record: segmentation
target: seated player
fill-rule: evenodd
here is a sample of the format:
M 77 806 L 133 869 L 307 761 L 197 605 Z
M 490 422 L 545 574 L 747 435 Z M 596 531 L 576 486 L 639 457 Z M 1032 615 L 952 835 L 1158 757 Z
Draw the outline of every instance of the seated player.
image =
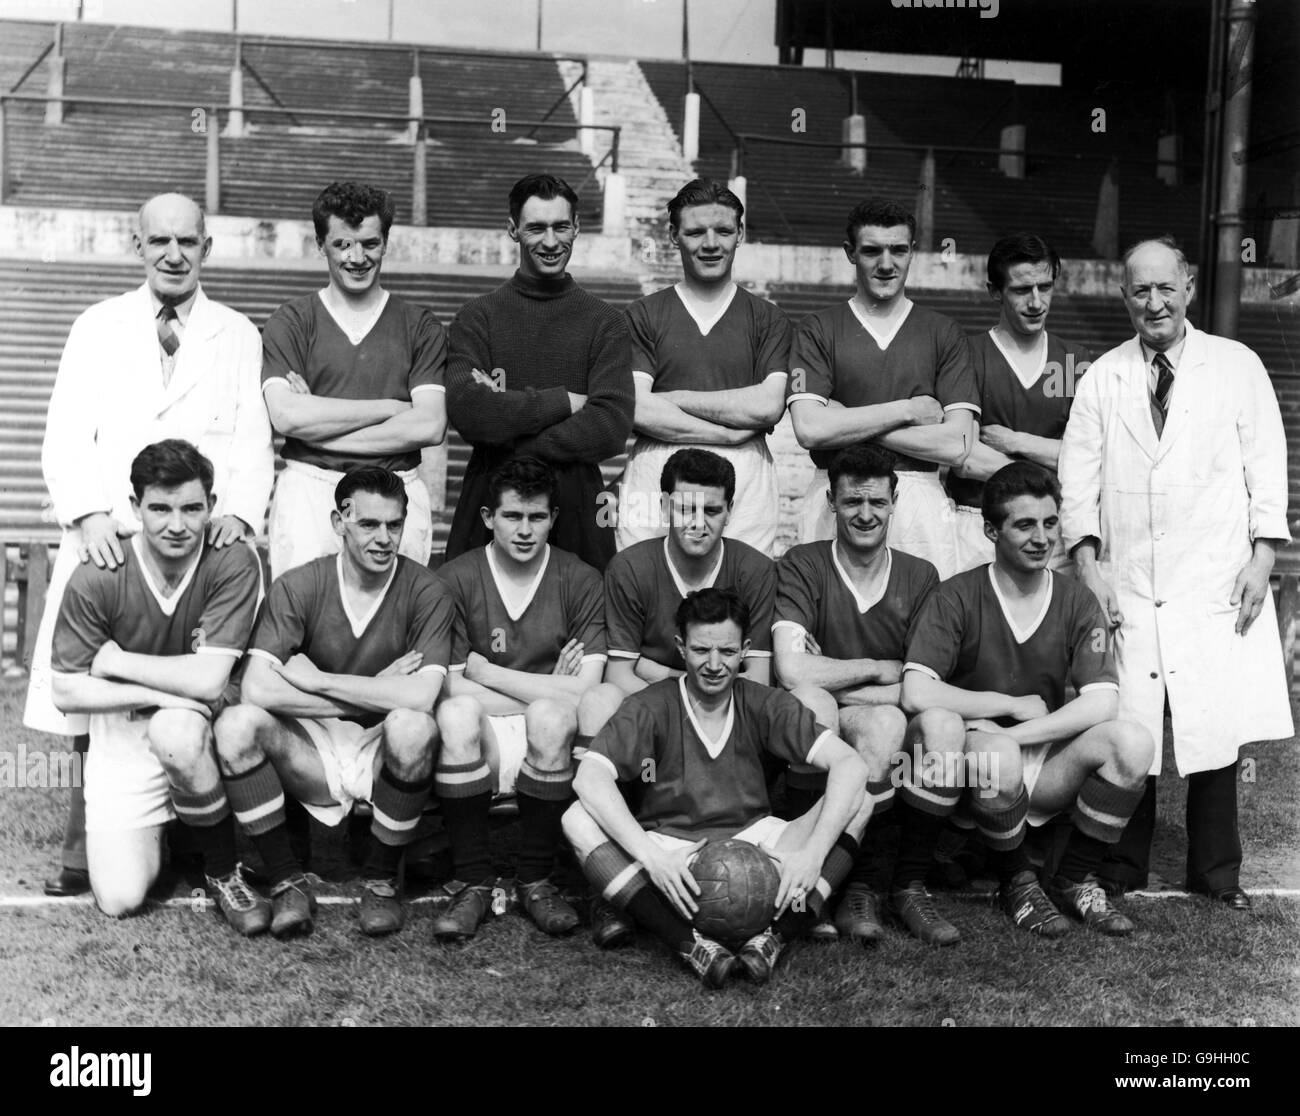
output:
M 132 505 L 142 529 L 122 546 L 122 562 L 111 568 L 88 563 L 74 570 L 61 604 L 53 639 L 53 699 L 61 712 L 90 714 L 90 745 L 83 771 L 90 884 L 97 904 L 107 914 L 120 917 L 139 909 L 160 871 L 162 827 L 175 816 L 188 828 L 203 857 L 209 885 L 225 918 L 243 935 L 262 933 L 271 921 L 267 902 L 249 888 L 237 863 L 233 823 L 213 752 L 211 722 L 251 633 L 261 584 L 259 559 L 248 545 L 215 546 L 204 541 L 215 502 L 212 465 L 191 443 L 172 439 L 149 445 L 134 458 L 131 468 Z
M 996 550 L 993 563 L 964 572 L 943 583 L 929 599 L 909 639 L 902 685 L 903 707 L 913 713 L 941 706 L 965 718 L 969 739 L 999 758 L 998 798 L 974 819 L 994 854 L 1005 909 L 1017 926 L 1045 937 L 1059 937 L 1070 929 L 1058 907 L 1105 935 L 1127 935 L 1133 922 L 1110 906 L 1095 874 L 1108 845 L 1115 844 L 1143 795 L 1155 744 L 1143 727 L 1116 719 L 1119 697 L 1108 626 L 1095 597 L 1084 585 L 1052 573 L 1048 567 L 1059 540 L 1059 485 L 1050 471 L 1030 462 L 1016 462 L 996 472 L 986 484 L 983 497 L 984 526 Z M 1023 848 L 1024 824 L 1038 825 L 1070 809 L 1074 826 L 1057 873 L 1044 895 Z M 1066 702 L 1066 683 L 1074 687 L 1078 696 Z
M 709 588 L 687 596 L 677 611 L 679 650 L 687 666 L 684 677 L 663 680 L 629 697 L 594 740 L 581 761 L 574 786 L 579 800 L 564 816 L 564 830 L 593 886 L 673 949 L 709 988 L 722 987 L 738 963 L 755 982 L 766 982 L 785 945 L 820 919 L 832 890 L 843 880 L 857 855 L 867 772 L 854 751 L 787 693 L 737 677 L 748 643 L 749 611 L 735 591 Z M 735 837 L 760 846 L 776 860 L 781 879 L 771 926 L 746 942 L 737 954 L 692 928 L 700 888 L 691 873 L 691 859 L 709 840 Z M 772 816 L 763 773 L 763 752 L 827 772 L 826 796 L 804 815 L 788 823 Z M 636 785 L 635 808 L 629 808 L 619 785 Z
M 818 719 L 852 745 L 869 769 L 867 796 L 872 806 L 861 853 L 836 914 L 834 927 L 846 937 L 870 943 L 884 936 L 879 915 L 883 891 L 889 886 L 895 908 L 910 932 L 925 942 L 957 941 L 955 929 L 938 917 L 924 883 L 943 821 L 936 813 L 957 794 L 965 734 L 960 717 L 938 706 L 908 718 L 899 706 L 902 669 L 908 632 L 939 578 L 931 563 L 885 545 L 897 489 L 893 454 L 866 443 L 838 451 L 829 464 L 827 499 L 835 518 L 836 538 L 791 547 L 779 562 L 773 641 L 777 677 Z M 898 860 L 891 875 L 880 850 L 880 828 L 895 797 L 894 764 L 901 753 L 918 758 L 933 752 L 946 754 L 941 764 L 908 763 L 898 796 L 901 825 Z M 819 779 L 797 770 L 787 774 L 787 801 L 794 814 L 810 809 L 820 792 Z
M 373 816 L 359 915 L 360 931 L 373 937 L 399 930 L 405 918 L 396 879 L 402 850 L 412 839 L 431 785 L 436 733 L 432 712 L 447 671 L 453 609 L 449 594 L 431 571 L 398 553 L 408 505 L 405 483 L 396 473 L 374 466 L 355 469 L 338 481 L 331 520 L 342 550 L 291 569 L 273 583 L 253 633 L 239 704 L 226 710 L 216 724 L 216 738 L 227 794 L 238 819 L 264 861 L 272 893 L 271 933 L 279 938 L 312 931 L 317 898 L 291 848 L 285 822 L 285 791 L 294 796 L 320 823 L 335 827 L 347 818 L 356 800 L 371 803 Z
M 450 588 L 456 609 L 448 693 L 436 712 L 442 742 L 434 782 L 451 844 L 454 879 L 444 886 L 452 904 L 433 920 L 433 935 L 441 941 L 472 938 L 489 910 L 495 877 L 489 846 L 489 812 L 494 792 L 516 794 L 520 818 L 520 845 L 516 863 L 517 899 L 533 922 L 548 935 L 564 935 L 578 924 L 577 914 L 549 878 L 561 836 L 561 818 L 572 792 L 572 747 L 577 727 L 577 706 L 585 691 L 600 681 L 606 657 L 600 574 L 575 556 L 547 543 L 557 515 L 555 472 L 539 458 L 525 457 L 505 462 L 488 476 L 488 503 L 480 514 L 493 539 L 445 564 L 437 573 Z

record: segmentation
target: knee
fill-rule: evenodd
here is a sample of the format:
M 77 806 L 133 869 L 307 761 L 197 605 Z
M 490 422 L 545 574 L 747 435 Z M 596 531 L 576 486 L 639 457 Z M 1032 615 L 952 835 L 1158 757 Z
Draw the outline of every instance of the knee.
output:
M 566 702 L 542 699 L 530 704 L 524 715 L 529 749 L 546 754 L 555 753 L 569 746 L 577 729 L 577 709 Z
M 209 723 L 204 716 L 191 710 L 165 709 L 157 712 L 149 720 L 146 735 L 151 752 L 168 771 L 189 771 L 199 764 L 210 751 Z
M 97 907 L 106 915 L 112 918 L 123 918 L 134 914 L 141 910 L 145 904 L 148 888 L 151 881 L 139 879 L 113 879 L 108 881 L 92 879 L 92 890 Z
M 255 756 L 259 750 L 259 735 L 270 716 L 257 706 L 241 704 L 229 707 L 219 716 L 214 727 L 217 754 L 224 761 L 237 761 Z
M 482 709 L 473 698 L 461 696 L 448 698 L 438 705 L 435 717 L 436 730 L 441 742 L 442 753 L 454 762 L 471 760 L 479 755 Z
M 611 683 L 601 683 L 585 692 L 579 702 L 577 718 L 580 731 L 587 736 L 596 735 L 613 714 L 617 711 L 625 695 L 618 687 Z
M 1111 741 L 1113 761 L 1119 775 L 1124 783 L 1134 785 L 1142 782 L 1150 771 L 1155 756 L 1155 743 L 1150 733 L 1143 726 L 1127 721 L 1118 721 L 1113 725 Z
M 916 715 L 913 722 L 920 735 L 925 751 L 962 752 L 965 742 L 965 726 L 961 718 L 955 713 L 949 710 L 938 708 L 930 708 Z
M 995 793 L 996 805 L 1000 807 L 1010 806 L 1019 796 L 1023 783 L 1023 768 L 1020 747 L 1013 739 L 1003 736 L 983 735 L 979 747 L 967 748 L 967 756 L 975 754 L 977 763 L 984 766 L 989 775 L 988 782 Z
M 389 711 L 384 720 L 383 733 L 385 756 L 397 773 L 413 773 L 422 767 L 427 769 L 428 762 L 432 754 L 437 731 L 433 716 L 408 708 Z
M 842 710 L 841 721 L 848 741 L 861 756 L 887 761 L 901 747 L 907 728 L 907 717 L 899 707 L 887 705 L 856 707 Z
M 791 695 L 807 708 L 812 711 L 822 725 L 838 733 L 840 729 L 840 713 L 837 701 L 828 691 L 819 687 L 808 685 L 799 685 L 790 690 Z

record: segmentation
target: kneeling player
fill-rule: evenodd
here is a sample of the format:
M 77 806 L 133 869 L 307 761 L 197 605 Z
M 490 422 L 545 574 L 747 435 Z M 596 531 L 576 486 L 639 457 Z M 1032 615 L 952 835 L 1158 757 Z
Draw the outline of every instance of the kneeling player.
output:
M 1059 486 L 1054 476 L 1037 464 L 1018 462 L 997 471 L 984 487 L 984 526 L 995 548 L 995 560 L 945 581 L 930 598 L 909 640 L 902 692 L 904 708 L 916 713 L 937 706 L 954 710 L 967 721 L 968 737 L 999 760 L 999 785 L 1018 790 L 1012 800 L 1001 793 L 985 809 L 985 820 L 975 819 L 995 856 L 1004 907 L 1017 926 L 1045 937 L 1058 937 L 1070 929 L 1057 907 L 1110 936 L 1129 934 L 1134 924 L 1111 906 L 1095 875 L 1107 845 L 1115 843 L 1142 797 L 1155 744 L 1141 726 L 1117 720 L 1118 689 L 1105 618 L 1095 597 L 1079 583 L 1053 574 L 1048 567 L 1059 538 Z M 1058 871 L 1045 896 L 1023 850 L 1024 821 L 1035 826 L 1071 808 L 1074 827 Z M 1078 691 L 1073 701 L 1064 701 L 1067 682 Z
M 405 918 L 396 879 L 402 849 L 412 838 L 431 785 L 436 732 L 432 712 L 447 670 L 453 607 L 445 587 L 429 570 L 397 554 L 408 506 L 404 483 L 397 474 L 377 467 L 363 467 L 345 474 L 336 487 L 331 519 L 342 550 L 289 570 L 274 582 L 255 628 L 242 687 L 242 704 L 226 710 L 216 725 L 217 745 L 230 804 L 262 857 L 272 886 L 272 933 L 279 938 L 312 930 L 316 909 L 315 893 L 290 847 L 285 821 L 286 789 L 323 825 L 341 825 L 357 800 L 370 802 L 373 816 L 359 920 L 363 934 L 380 935 L 399 930 Z
M 793 547 L 778 562 L 778 589 L 773 636 L 777 674 L 785 687 L 852 746 L 867 765 L 870 815 L 863 838 L 863 849 L 837 911 L 833 929 L 819 928 L 815 936 L 842 935 L 868 943 L 884 936 L 879 914 L 884 891 L 889 889 L 895 911 L 911 933 L 927 943 L 948 944 L 959 939 L 958 931 L 936 913 L 924 884 L 948 804 L 958 793 L 965 734 L 961 718 L 944 708 L 930 708 L 909 719 L 899 707 L 901 674 L 908 632 L 939 579 L 932 563 L 886 546 L 897 486 L 893 454 L 866 443 L 838 451 L 829 464 L 827 498 L 834 516 L 836 537 Z M 891 873 L 880 848 L 880 829 L 894 800 L 896 763 L 914 754 L 920 763 L 907 763 L 898 796 L 902 823 L 898 859 Z M 797 769 L 787 773 L 787 803 L 797 816 L 816 801 L 824 775 Z M 936 762 L 926 763 L 922 757 L 933 752 Z
M 85 563 L 73 573 L 59 611 L 53 642 L 53 697 L 60 711 L 90 714 L 90 746 L 84 769 L 89 877 L 96 902 L 107 915 L 123 916 L 141 907 L 160 870 L 162 827 L 174 816 L 189 828 L 203 857 L 209 885 L 225 918 L 241 933 L 251 935 L 266 930 L 270 916 L 266 902 L 248 887 L 236 862 L 235 833 L 212 747 L 211 720 L 252 629 L 261 580 L 258 558 L 246 544 L 214 548 L 204 541 L 214 502 L 212 464 L 187 442 L 169 439 L 144 448 L 131 465 L 132 505 L 143 527 L 123 548 L 123 561 L 112 569 Z
M 564 829 L 594 887 L 669 945 L 709 988 L 721 987 L 738 962 L 755 982 L 767 981 L 783 947 L 820 918 L 828 897 L 849 871 L 857 854 L 867 769 L 849 746 L 817 722 L 810 711 L 785 692 L 736 678 L 747 647 L 748 610 L 733 590 L 705 589 L 687 596 L 677 612 L 678 642 L 687 670 L 683 678 L 663 680 L 629 697 L 590 745 L 574 782 L 579 801 L 564 815 Z M 737 955 L 692 928 L 700 888 L 691 873 L 691 859 L 709 840 L 733 837 L 761 846 L 778 862 L 781 877 L 772 926 L 746 942 Z M 811 811 L 788 823 L 772 816 L 763 773 L 764 750 L 785 761 L 807 764 L 827 772 L 826 795 Z M 620 792 L 619 783 L 636 784 L 634 814 Z
M 561 837 L 561 818 L 572 792 L 572 747 L 577 727 L 577 706 L 585 691 L 599 682 L 606 658 L 600 574 L 569 552 L 547 545 L 557 514 L 555 473 L 541 460 L 527 456 L 501 464 L 488 478 L 488 504 L 480 512 L 493 540 L 443 565 L 438 574 L 450 588 L 456 606 L 449 695 L 436 712 L 442 740 L 434 781 L 451 844 L 454 878 L 446 887 L 452 905 L 433 920 L 433 935 L 442 941 L 472 938 L 489 910 L 494 881 L 489 845 L 489 812 L 494 792 L 516 794 L 520 817 L 520 846 L 516 863 L 517 897 L 528 916 L 546 933 L 560 936 L 577 926 L 578 916 L 549 878 Z

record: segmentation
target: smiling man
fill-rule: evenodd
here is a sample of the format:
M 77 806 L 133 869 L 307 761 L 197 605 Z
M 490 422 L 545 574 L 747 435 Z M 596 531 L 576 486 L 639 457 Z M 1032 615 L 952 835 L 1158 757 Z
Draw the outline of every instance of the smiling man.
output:
M 396 878 L 403 847 L 411 841 L 431 786 L 436 737 L 433 709 L 447 672 L 453 609 L 449 593 L 432 572 L 398 554 L 408 509 L 406 486 L 397 474 L 375 466 L 349 471 L 338 483 L 330 517 L 341 551 L 293 568 L 273 583 L 251 639 L 239 704 L 226 710 L 216 724 L 216 741 L 229 803 L 264 862 L 272 893 L 271 933 L 279 938 L 312 931 L 316 909 L 315 894 L 290 846 L 285 821 L 285 792 L 293 795 L 323 825 L 343 824 L 356 800 L 371 803 L 373 816 L 359 915 L 360 931 L 373 937 L 399 930 L 405 918 Z
M 598 463 L 623 452 L 633 422 L 633 392 L 628 334 L 623 315 L 581 288 L 566 271 L 579 230 L 577 195 L 564 180 L 548 174 L 533 174 L 516 182 L 510 193 L 507 234 L 518 247 L 518 269 L 508 282 L 489 294 L 466 303 L 452 322 L 447 401 L 452 424 L 473 447 L 452 523 L 446 553 L 448 561 L 487 542 L 480 509 L 487 504 L 488 474 L 512 456 L 534 456 L 548 463 L 556 473 L 558 518 L 549 540 L 601 571 L 614 553 L 613 524 Z
M 1097 600 L 1081 584 L 1050 572 L 1050 558 L 1060 539 L 1059 485 L 1048 469 L 1021 461 L 997 471 L 982 492 L 985 528 L 995 548 L 995 561 L 949 578 L 932 594 L 909 636 L 902 683 L 902 705 L 912 715 L 936 708 L 951 710 L 966 721 L 968 747 L 994 758 L 992 795 L 968 791 L 965 803 L 993 855 L 1004 909 L 1018 928 L 1050 939 L 1070 931 L 1058 907 L 1103 935 L 1122 936 L 1133 932 L 1133 922 L 1109 904 L 1097 877 L 1099 866 L 1142 798 L 1145 775 L 1155 748 L 1151 736 L 1140 724 L 1117 719 L 1120 701 L 1108 627 Z M 1025 823 L 1036 826 L 1069 810 L 1074 826 L 1058 869 L 1045 896 L 1023 846 Z M 1067 684 L 1078 696 L 1066 701 Z
M 1080 386 L 1061 447 L 1064 535 L 1083 581 L 1096 594 L 1116 635 L 1121 711 L 1161 741 L 1164 716 L 1170 715 L 1178 774 L 1187 778 L 1187 886 L 1239 911 L 1252 905 L 1239 880 L 1242 852 L 1237 821 L 1238 749 L 1246 742 L 1287 738 L 1293 733 L 1288 684 L 1269 581 L 1276 548 L 1288 542 L 1287 441 L 1269 373 L 1256 355 L 1238 342 L 1198 331 L 1186 319 L 1196 287 L 1185 257 L 1171 240 L 1139 242 L 1125 253 L 1122 297 L 1137 335 L 1097 359 Z M 1155 818 L 1155 779 L 1163 757 L 1157 748 L 1142 808 L 1100 873 L 1114 892 L 1145 885 Z
M 346 470 L 369 466 L 393 470 L 403 477 L 410 509 L 401 538 L 401 553 L 422 565 L 430 560 L 432 533 L 429 492 L 417 472 L 423 448 L 442 442 L 446 428 L 444 376 L 447 350 L 446 333 L 431 311 L 390 294 L 379 282 L 396 208 L 385 190 L 349 182 L 335 182 L 319 194 L 311 211 L 318 248 L 328 267 L 327 287 L 282 305 L 269 319 L 264 330 L 263 392 L 272 423 L 284 437 L 285 469 L 277 483 L 269 524 L 271 575 L 339 550 L 339 536 L 329 528 L 334 489 Z
M 938 467 L 961 465 L 973 449 L 980 406 L 969 345 L 960 327 L 949 318 L 914 304 L 904 290 L 914 251 L 915 218 L 895 203 L 870 199 L 849 213 L 843 250 L 855 273 L 856 291 L 850 300 L 807 316 L 796 330 L 787 396 L 794 431 L 801 446 L 810 450 L 817 470 L 805 500 L 801 542 L 832 537 L 835 529 L 825 496 L 827 464 L 836 449 L 868 440 L 899 455 L 897 505 L 890 524 L 889 546 L 932 562 L 942 578 L 956 570 L 952 506 L 938 481 Z M 996 453 L 979 464 L 983 477 L 1007 460 Z
M 806 931 L 823 913 L 827 900 L 856 858 L 866 770 L 854 751 L 790 695 L 737 677 L 748 643 L 749 611 L 734 590 L 707 588 L 686 596 L 677 609 L 677 641 L 687 670 L 681 678 L 663 680 L 631 696 L 598 735 L 583 758 L 574 785 L 579 800 L 564 816 L 564 830 L 590 881 L 603 896 L 664 942 L 711 989 L 723 986 L 738 966 L 756 983 L 767 982 L 785 946 Z M 701 888 L 691 873 L 692 858 L 710 841 L 731 838 L 758 845 L 776 861 L 781 879 L 770 926 L 744 943 L 736 954 L 692 927 Z M 826 795 L 808 812 L 789 823 L 772 815 L 762 763 L 765 754 L 788 763 L 803 763 L 826 773 Z M 619 785 L 630 787 L 635 806 L 630 808 Z
M 493 795 L 516 793 L 520 816 L 520 847 L 516 862 L 517 896 L 528 917 L 547 934 L 562 935 L 576 927 L 579 917 L 549 878 L 561 836 L 560 820 L 572 790 L 572 746 L 578 725 L 577 708 L 585 692 L 600 681 L 606 658 L 600 575 L 582 561 L 548 542 L 557 518 L 555 473 L 542 460 L 526 457 L 504 463 L 490 475 L 481 520 L 492 541 L 443 565 L 437 574 L 451 588 L 456 614 L 448 695 L 437 714 L 442 741 L 434 783 L 451 843 L 454 879 L 444 886 L 451 905 L 433 920 L 434 937 L 448 942 L 473 937 L 487 914 L 495 879 L 489 847 L 489 812 Z
M 731 279 L 735 253 L 744 236 L 743 203 L 721 183 L 699 178 L 686 184 L 668 204 L 669 237 L 681 258 L 683 281 L 638 300 L 626 312 L 632 337 L 636 408 L 634 426 L 638 437 L 631 451 L 621 488 L 617 535 L 619 550 L 668 530 L 658 499 L 659 476 L 665 462 L 681 444 L 704 447 L 732 462 L 737 482 L 725 533 L 770 556 L 775 542 L 778 489 L 775 467 L 764 436 L 779 420 L 783 411 L 791 332 L 787 317 L 776 307 L 737 286 Z
M 1055 250 L 1039 236 L 1021 233 L 999 239 L 987 260 L 987 290 L 1001 308 L 999 323 L 970 341 L 981 406 L 979 425 L 980 444 L 967 459 L 966 467 L 976 466 L 987 459 L 995 464 L 1004 461 L 988 452 L 1031 461 L 1055 471 L 1077 381 L 1092 362 L 1089 350 L 1048 332 L 1046 326 L 1061 265 Z M 982 507 L 983 483 L 954 469 L 947 474 L 947 490 L 956 505 L 957 571 L 992 561 L 992 546 L 984 530 Z M 1064 573 L 1070 566 L 1069 553 L 1062 547 L 1053 553 L 1053 568 Z
M 203 854 L 208 885 L 228 922 L 245 935 L 263 932 L 270 921 L 266 903 L 248 887 L 236 862 L 235 832 L 213 752 L 211 720 L 224 701 L 230 676 L 248 640 L 260 591 L 261 569 L 249 545 L 217 547 L 207 539 L 214 504 L 212 464 L 186 441 L 166 440 L 144 448 L 130 465 L 131 505 L 141 525 L 112 567 L 88 563 L 75 569 L 61 601 L 53 639 L 53 700 L 61 711 L 89 716 L 90 749 L 83 769 L 89 882 L 99 908 L 116 917 L 139 910 L 160 870 L 162 828 L 173 816 L 182 822 Z
M 208 527 L 209 541 L 220 550 L 260 530 L 275 473 L 271 431 L 260 393 L 261 343 L 255 326 L 244 316 L 206 297 L 199 278 L 213 246 L 199 205 L 183 195 L 165 194 L 150 199 L 140 208 L 131 243 L 145 273 L 140 288 L 89 307 L 72 325 L 59 366 L 48 411 L 41 460 L 53 516 L 63 531 L 34 648 L 24 724 L 40 731 L 74 737 L 74 747 L 83 753 L 88 739 L 86 717 L 60 714 L 50 699 L 50 646 L 64 586 L 80 561 L 112 570 L 124 560 L 123 539 L 137 531 L 128 478 L 133 458 L 148 444 L 172 437 L 195 444 L 213 464 L 216 502 Z M 67 896 L 87 890 L 83 809 L 80 790 L 73 788 L 60 872 L 46 883 L 46 894 Z

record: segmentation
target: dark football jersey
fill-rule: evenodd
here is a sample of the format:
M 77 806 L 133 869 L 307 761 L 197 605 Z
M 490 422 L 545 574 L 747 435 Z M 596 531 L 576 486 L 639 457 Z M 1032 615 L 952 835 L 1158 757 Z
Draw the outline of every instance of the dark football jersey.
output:
M 777 563 L 777 594 L 773 626 L 792 625 L 812 636 L 825 657 L 844 660 L 864 658 L 902 661 L 906 650 L 907 636 L 927 598 L 940 581 L 932 563 L 892 548 L 888 550 L 889 569 L 882 591 L 874 600 L 860 597 L 839 559 L 836 540 L 824 540 L 791 547 Z
M 979 414 L 979 397 L 967 339 L 957 322 L 914 303 L 883 346 L 849 301 L 807 315 L 796 328 L 791 357 L 791 372 L 787 387 L 787 404 L 801 398 L 823 401 L 831 398 L 847 407 L 875 405 L 922 396 L 934 397 L 946 410 L 964 408 Z M 810 454 L 817 468 L 827 468 L 836 450 L 815 450 Z M 934 471 L 933 464 L 902 458 L 898 467 Z
M 981 425 L 999 425 L 1020 432 L 1058 440 L 1063 436 L 1074 397 L 1075 385 L 1093 359 L 1089 350 L 1049 333 L 1043 366 L 1034 382 L 1026 388 L 990 331 L 971 338 L 970 342 L 981 405 Z M 955 476 L 950 473 L 947 482 L 948 491 L 956 503 L 973 507 L 981 507 L 984 482 Z
M 614 556 L 605 572 L 605 622 L 610 657 L 635 660 L 641 656 L 666 667 L 680 671 L 685 667 L 675 645 L 675 614 L 686 592 L 669 561 L 666 539 L 654 538 L 635 544 Z M 708 585 L 721 589 L 734 588 L 750 609 L 750 656 L 771 657 L 771 623 L 776 580 L 775 564 L 759 551 L 738 540 L 727 539 L 721 544 L 718 564 Z
M 471 650 L 504 668 L 539 674 L 551 673 L 565 644 L 572 638 L 584 643 L 583 661 L 606 661 L 606 645 L 602 587 L 599 573 L 566 550 L 549 546 L 532 586 L 517 613 L 512 613 L 499 587 L 490 545 L 474 549 L 443 565 L 436 573 L 449 587 L 455 604 L 455 622 L 452 639 L 451 670 L 463 670 Z
M 989 563 L 959 574 L 940 584 L 925 605 L 908 642 L 905 670 L 918 669 L 964 690 L 997 692 L 1016 697 L 1038 694 L 1052 713 L 1064 704 L 1067 681 L 1080 693 L 1097 688 L 1119 690 L 1109 631 L 1096 597 L 1078 582 L 1048 573 L 1050 588 L 1036 622 L 1022 631 L 1011 622 Z M 997 722 L 1009 728 L 1015 721 L 1005 717 Z
M 618 781 L 638 783 L 636 818 L 644 829 L 694 841 L 728 836 L 771 813 L 763 766 L 764 751 L 788 763 L 808 763 L 829 731 L 818 725 L 812 713 L 787 692 L 742 679 L 736 681 L 728 717 L 719 741 L 711 740 L 700 726 L 688 701 L 685 678 L 666 679 L 629 696 L 593 741 L 583 762 L 606 763 Z

